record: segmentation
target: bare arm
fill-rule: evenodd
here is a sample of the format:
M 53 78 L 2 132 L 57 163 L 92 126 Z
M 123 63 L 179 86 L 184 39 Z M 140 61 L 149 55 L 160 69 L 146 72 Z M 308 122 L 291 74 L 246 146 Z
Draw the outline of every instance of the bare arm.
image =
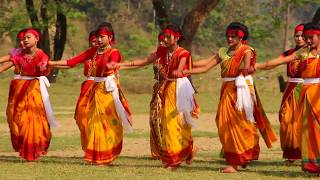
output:
M 255 65 L 255 69 L 268 70 L 272 69 L 280 65 L 289 63 L 291 61 L 295 60 L 297 58 L 295 53 L 291 54 L 293 55 L 287 56 L 285 57 L 281 56 L 275 59 L 269 60 L 263 63 L 258 63 Z
M 10 60 L 10 56 L 8 55 L 0 57 L 0 63 L 8 62 Z
M 56 65 L 58 66 L 54 66 L 54 68 L 63 69 L 70 69 L 72 67 L 68 66 L 64 66 Z
M 219 59 L 218 55 L 214 55 L 216 56 L 211 57 L 209 62 L 203 66 L 194 68 L 191 70 L 185 70 L 184 73 L 187 74 L 197 74 L 204 73 L 208 71 L 212 68 L 216 66 L 216 65 L 220 63 L 220 57 Z
M 150 54 L 147 58 L 141 59 L 136 59 L 129 62 L 120 63 L 119 66 L 120 64 L 120 69 L 133 69 L 141 67 L 149 64 L 157 60 L 157 57 L 155 53 Z
M 208 58 L 199 60 L 198 61 L 194 61 L 193 63 L 193 67 L 196 67 L 194 68 L 204 66 L 208 64 L 209 62 L 210 64 L 211 59 L 216 56 L 216 54 Z
M 14 65 L 10 60 L 9 62 L 5 62 L 1 67 L 0 65 L 0 73 L 1 73 L 7 70 L 13 66 Z
M 244 57 L 243 61 L 244 59 L 244 69 L 242 69 L 242 74 L 245 76 L 247 76 L 251 71 L 254 72 L 254 70 L 252 67 L 250 70 L 250 65 L 251 59 L 253 55 L 253 52 L 251 51 L 249 51 L 245 53 Z
M 61 60 L 57 61 L 49 61 L 49 63 L 48 64 L 54 67 L 57 67 L 58 68 L 62 66 L 68 66 L 67 63 L 67 61 L 65 60 Z

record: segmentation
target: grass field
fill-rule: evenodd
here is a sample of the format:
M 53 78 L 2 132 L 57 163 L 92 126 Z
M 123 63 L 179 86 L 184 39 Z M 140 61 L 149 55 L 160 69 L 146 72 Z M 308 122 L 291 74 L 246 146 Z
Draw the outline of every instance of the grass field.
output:
M 162 166 L 160 161 L 150 160 L 149 151 L 148 105 L 152 88 L 152 74 L 149 67 L 135 71 L 126 71 L 121 74 L 121 81 L 134 113 L 134 133 L 125 134 L 123 149 L 120 157 L 111 166 L 101 167 L 86 165 L 82 159 L 83 153 L 80 146 L 79 132 L 73 118 L 75 103 L 78 96 L 82 78 L 80 68 L 61 72 L 57 83 L 52 85 L 49 90 L 53 107 L 59 127 L 52 130 L 53 136 L 48 155 L 41 157 L 40 162 L 28 163 L 20 160 L 17 153 L 12 150 L 5 114 L 8 90 L 11 73 L 0 74 L 0 175 L 0 179 L 87 179 L 91 178 L 108 179 L 226 179 L 284 179 L 288 178 L 301 179 L 315 179 L 320 178 L 313 175 L 302 172 L 300 166 L 300 162 L 296 162 L 292 167 L 285 166 L 281 157 L 281 152 L 279 142 L 275 142 L 273 149 L 267 149 L 261 139 L 261 153 L 260 160 L 251 164 L 248 168 L 236 174 L 223 174 L 218 171 L 225 166 L 224 160 L 219 158 L 219 154 L 221 146 L 218 138 L 214 119 L 219 97 L 220 85 L 219 74 L 216 70 L 200 76 L 194 76 L 194 82 L 199 92 L 197 96 L 200 103 L 202 113 L 198 121 L 198 125 L 193 132 L 194 140 L 198 150 L 194 163 L 190 166 L 183 164 L 181 168 L 175 171 L 165 170 Z M 276 71 L 260 73 L 256 76 L 256 83 L 264 106 L 272 123 L 278 132 L 279 127 L 277 113 L 281 99 L 277 81 L 277 74 L 283 74 L 283 68 Z

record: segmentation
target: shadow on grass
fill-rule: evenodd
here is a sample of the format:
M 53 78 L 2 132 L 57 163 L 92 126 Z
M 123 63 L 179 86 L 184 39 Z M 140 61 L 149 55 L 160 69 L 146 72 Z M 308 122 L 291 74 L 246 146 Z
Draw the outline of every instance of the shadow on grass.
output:
M 5 156 L 1 155 L 0 158 L 0 162 L 9 163 L 22 163 L 29 164 L 27 163 L 33 164 L 37 163 L 42 164 L 64 164 L 83 165 L 95 167 L 95 165 L 92 165 L 85 162 L 82 157 L 72 157 L 50 156 L 46 156 L 40 157 L 38 161 L 31 163 L 16 156 Z M 111 165 L 105 167 L 116 168 L 120 167 L 137 168 L 163 168 L 162 162 L 159 160 L 154 160 L 150 157 L 144 156 L 140 156 L 135 157 L 131 156 L 121 156 L 111 164 Z M 220 164 L 224 161 L 212 161 L 198 160 L 194 160 L 192 165 L 186 165 L 183 162 L 182 165 L 179 169 L 185 171 L 219 171 L 219 168 L 215 167 L 214 168 L 215 164 Z
M 249 163 L 253 166 L 276 166 L 291 167 L 296 167 L 301 165 L 301 162 L 297 163 L 299 162 L 294 162 L 296 163 L 289 165 L 291 166 L 285 165 L 287 164 L 283 161 L 285 160 L 273 161 L 265 161 L 257 160 L 259 161 L 254 161 L 251 163 Z
M 290 171 L 278 170 L 274 171 L 270 170 L 260 170 L 258 171 L 246 171 L 249 172 L 253 172 L 266 176 L 270 176 L 275 177 L 275 176 L 279 177 L 298 178 L 319 178 L 319 174 L 312 174 L 307 172 L 299 171 Z
M 272 161 L 256 161 L 250 164 L 248 169 L 241 169 L 240 172 L 243 173 L 254 173 L 259 174 L 263 176 L 277 177 L 306 178 L 315 178 L 320 177 L 316 175 L 295 170 L 293 171 L 289 169 L 287 170 L 269 170 L 265 168 L 263 169 L 250 169 L 250 167 L 261 166 L 286 166 L 282 162 Z M 111 166 L 106 166 L 106 168 L 136 168 L 159 169 L 164 169 L 160 160 L 154 160 L 147 156 L 121 156 L 116 160 L 115 160 Z M 207 171 L 218 172 L 227 165 L 223 159 L 213 160 L 209 160 L 195 159 L 191 165 L 187 165 L 183 162 L 182 165 L 177 171 Z M 88 164 L 84 161 L 82 157 L 72 157 L 50 156 L 41 157 L 39 161 L 30 164 L 38 163 L 43 165 L 47 164 L 76 165 L 91 167 L 95 167 L 97 166 Z M 0 158 L 0 162 L 9 163 L 23 163 L 28 164 L 28 161 L 23 160 L 16 156 L 5 156 L 1 155 Z

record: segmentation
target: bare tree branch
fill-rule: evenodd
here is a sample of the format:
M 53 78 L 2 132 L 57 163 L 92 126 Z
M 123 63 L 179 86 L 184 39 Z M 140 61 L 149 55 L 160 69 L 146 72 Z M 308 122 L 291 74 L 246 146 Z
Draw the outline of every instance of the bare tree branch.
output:
M 203 0 L 198 3 L 196 7 L 194 8 L 185 16 L 184 21 L 182 27 L 182 31 L 185 38 L 185 42 L 184 40 L 181 45 L 185 48 L 189 50 L 191 50 L 192 44 L 193 39 L 199 27 L 206 17 L 207 17 L 211 10 L 212 10 L 216 7 L 219 2 L 219 0 Z

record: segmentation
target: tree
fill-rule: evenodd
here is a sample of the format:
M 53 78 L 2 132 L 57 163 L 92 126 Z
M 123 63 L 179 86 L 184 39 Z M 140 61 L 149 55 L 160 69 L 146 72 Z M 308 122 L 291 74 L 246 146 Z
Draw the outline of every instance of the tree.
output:
M 182 28 L 182 32 L 185 38 L 185 40 L 181 45 L 185 48 L 189 50 L 191 50 L 192 46 L 192 42 L 197 31 L 202 22 L 203 22 L 210 12 L 212 10 L 216 7 L 219 2 L 219 0 L 203 0 L 199 2 L 198 2 L 194 8 L 189 12 L 187 14 L 183 19 Z M 153 0 L 153 3 L 154 9 L 156 13 L 156 19 L 157 23 L 160 27 L 162 29 L 170 22 L 169 17 L 165 3 L 163 0 Z
M 285 12 L 284 15 L 284 34 L 283 47 L 283 51 L 289 49 L 289 35 L 288 30 L 289 32 L 289 26 L 291 19 L 291 13 L 294 8 L 298 8 L 307 3 L 315 2 L 312 0 L 287 0 L 284 2 L 281 1 L 283 0 L 280 0 L 280 7 L 282 7 L 281 11 Z M 317 11 L 313 20 L 319 22 L 320 19 L 320 12 Z M 317 14 L 318 12 L 318 16 Z M 317 19 L 318 17 L 319 19 Z M 281 5 L 282 4 L 284 5 Z
M 315 13 L 313 17 L 312 22 L 316 23 L 320 23 L 320 6 Z
M 279 77 L 278 75 L 278 79 L 280 90 L 280 92 L 284 92 L 285 91 L 286 83 L 284 80 L 283 76 L 281 74 Z M 312 19 L 312 22 L 317 23 L 319 23 L 320 19 L 320 8 L 318 8 L 314 15 Z
M 42 37 L 41 41 L 40 46 L 52 60 L 58 60 L 62 58 L 62 57 L 66 42 L 67 30 L 67 20 L 66 16 L 62 10 L 62 0 L 55 0 L 51 2 L 48 0 L 41 0 L 40 14 L 41 20 L 38 16 L 33 0 L 25 0 L 26 7 L 29 17 L 33 27 L 36 27 L 42 30 Z M 52 7 L 51 3 L 56 6 L 55 11 L 55 28 L 54 43 L 52 51 L 50 45 L 50 36 L 49 31 L 50 27 L 49 23 L 51 19 L 49 18 L 48 13 L 48 6 Z M 48 77 L 50 82 L 56 82 L 56 77 L 58 73 L 58 69 L 54 69 Z

